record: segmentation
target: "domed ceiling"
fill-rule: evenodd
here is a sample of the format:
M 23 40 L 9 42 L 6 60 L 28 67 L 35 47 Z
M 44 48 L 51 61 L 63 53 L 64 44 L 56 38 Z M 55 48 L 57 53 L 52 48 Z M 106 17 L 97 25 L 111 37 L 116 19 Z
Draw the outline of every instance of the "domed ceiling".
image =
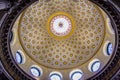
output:
M 17 20 L 13 27 L 12 31 L 13 33 L 13 39 L 11 42 L 11 49 L 14 57 L 15 54 L 15 58 L 20 63 L 19 66 L 25 71 L 29 74 L 29 68 L 32 66 L 36 66 L 40 67 L 41 71 L 39 76 L 37 71 L 32 71 L 33 76 L 37 75 L 36 79 L 48 79 L 44 77 L 49 77 L 49 73 L 53 72 L 55 71 L 60 73 L 61 74 L 57 74 L 64 80 L 68 80 L 71 78 L 71 80 L 79 80 L 79 78 L 86 79 L 94 75 L 95 74 L 106 65 L 111 56 L 109 55 L 111 54 L 115 44 L 115 36 L 114 31 L 110 23 L 110 20 L 104 11 L 101 10 L 98 6 L 87 0 L 48 0 L 44 1 L 39 1 L 33 4 L 23 12 Z M 59 78 L 58 77 L 54 77 L 53 76 L 51 80 L 55 80 L 55 78 Z M 73 72 L 70 77 L 70 75 L 71 70 Z M 20 62 L 20 60 L 18 59 L 22 59 L 24 60 Z M 81 73 L 75 73 L 79 71 Z M 17 54 L 16 56 L 16 51 L 19 55 Z M 21 55 L 22 58 L 18 56 Z M 74 79 L 72 79 L 72 74 Z M 76 72 L 73 71 L 76 70 L 77 68 Z M 60 80 L 62 79 L 58 79 L 56 80 Z
M 10 49 L 15 62 L 16 62 L 19 68 L 32 77 L 38 80 L 85 80 L 90 78 L 94 76 L 104 69 L 108 64 L 115 54 L 116 53 L 113 54 L 116 44 L 116 33 L 111 23 L 111 19 L 110 18 L 105 11 L 103 11 L 100 7 L 88 0 L 39 0 L 34 3 L 23 11 L 16 20 L 11 29 L 9 37 L 10 45 Z

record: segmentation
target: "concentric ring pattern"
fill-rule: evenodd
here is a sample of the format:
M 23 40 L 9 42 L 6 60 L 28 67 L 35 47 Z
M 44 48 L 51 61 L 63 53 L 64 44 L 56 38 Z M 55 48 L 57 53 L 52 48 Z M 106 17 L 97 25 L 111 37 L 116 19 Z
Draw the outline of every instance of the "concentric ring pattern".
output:
M 34 4 L 28 8 L 24 12 L 20 18 L 19 26 L 18 31 L 20 41 L 21 45 L 24 49 L 25 53 L 28 55 L 35 61 L 39 64 L 45 66 L 52 68 L 56 68 L 60 69 L 67 68 L 72 68 L 80 65 L 83 64 L 93 57 L 97 52 L 100 48 L 104 38 L 105 34 L 105 24 L 103 16 L 100 9 L 87 0 L 78 0 L 80 1 L 74 0 L 51 0 L 47 1 L 39 1 L 38 3 Z M 70 36 L 60 40 L 53 37 L 47 32 L 47 23 L 50 16 L 55 14 L 56 13 L 62 13 L 60 12 L 64 12 L 72 16 L 75 23 L 75 25 L 71 27 L 75 27 L 74 32 Z
M 38 80 L 49 80 L 58 79 L 63 80 L 80 79 L 85 80 L 95 75 L 105 67 L 106 67 L 109 60 L 111 60 L 114 55 L 115 41 L 116 37 L 115 36 L 115 31 L 111 24 L 111 21 L 107 14 L 99 7 L 95 4 L 91 2 L 88 0 L 40 0 L 38 1 L 27 8 L 22 12 L 14 24 L 11 32 L 12 32 L 10 36 L 10 45 L 12 54 L 15 60 L 19 67 L 29 75 Z M 19 50 L 19 56 L 17 53 Z

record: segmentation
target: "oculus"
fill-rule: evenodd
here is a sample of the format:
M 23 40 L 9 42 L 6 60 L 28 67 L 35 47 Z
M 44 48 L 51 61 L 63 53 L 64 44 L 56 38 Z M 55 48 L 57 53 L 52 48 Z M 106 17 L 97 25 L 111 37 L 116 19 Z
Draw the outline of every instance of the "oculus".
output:
M 95 72 L 99 70 L 100 68 L 101 63 L 100 62 L 98 59 L 94 59 L 94 60 L 90 62 L 88 68 L 91 72 Z
M 62 80 L 62 74 L 58 72 L 51 72 L 50 75 L 50 80 Z
M 23 52 L 20 50 L 18 50 L 15 55 L 15 59 L 18 64 L 24 64 L 25 60 L 24 55 L 23 57 Z
M 77 69 L 75 70 L 73 70 L 70 74 L 70 79 L 73 80 L 81 80 L 83 75 L 83 72 L 81 70 Z
M 42 72 L 43 73 L 41 68 L 35 67 L 37 66 L 32 66 L 30 70 L 31 74 L 36 77 L 42 76 Z

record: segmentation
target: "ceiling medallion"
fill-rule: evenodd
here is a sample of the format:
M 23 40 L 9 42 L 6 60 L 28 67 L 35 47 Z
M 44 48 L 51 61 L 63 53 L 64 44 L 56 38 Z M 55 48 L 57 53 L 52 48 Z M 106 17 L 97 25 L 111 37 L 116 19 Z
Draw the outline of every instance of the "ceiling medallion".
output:
M 47 26 L 48 34 L 52 37 L 58 40 L 60 40 L 65 39 L 69 37 L 74 33 L 75 27 L 75 22 L 72 16 L 64 12 L 56 12 L 58 13 L 53 13 L 49 18 L 47 22 Z

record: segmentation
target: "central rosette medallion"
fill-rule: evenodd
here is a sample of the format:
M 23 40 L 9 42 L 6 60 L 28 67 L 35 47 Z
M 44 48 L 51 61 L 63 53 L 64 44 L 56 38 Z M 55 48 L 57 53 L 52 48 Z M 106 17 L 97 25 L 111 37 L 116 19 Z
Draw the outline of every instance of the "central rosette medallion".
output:
M 49 17 L 47 24 L 47 29 L 49 34 L 56 39 L 61 39 L 59 40 L 64 39 L 69 37 L 73 34 L 75 27 L 74 23 L 75 25 L 73 17 L 70 15 L 66 13 L 62 12 L 58 12 L 53 14 Z

